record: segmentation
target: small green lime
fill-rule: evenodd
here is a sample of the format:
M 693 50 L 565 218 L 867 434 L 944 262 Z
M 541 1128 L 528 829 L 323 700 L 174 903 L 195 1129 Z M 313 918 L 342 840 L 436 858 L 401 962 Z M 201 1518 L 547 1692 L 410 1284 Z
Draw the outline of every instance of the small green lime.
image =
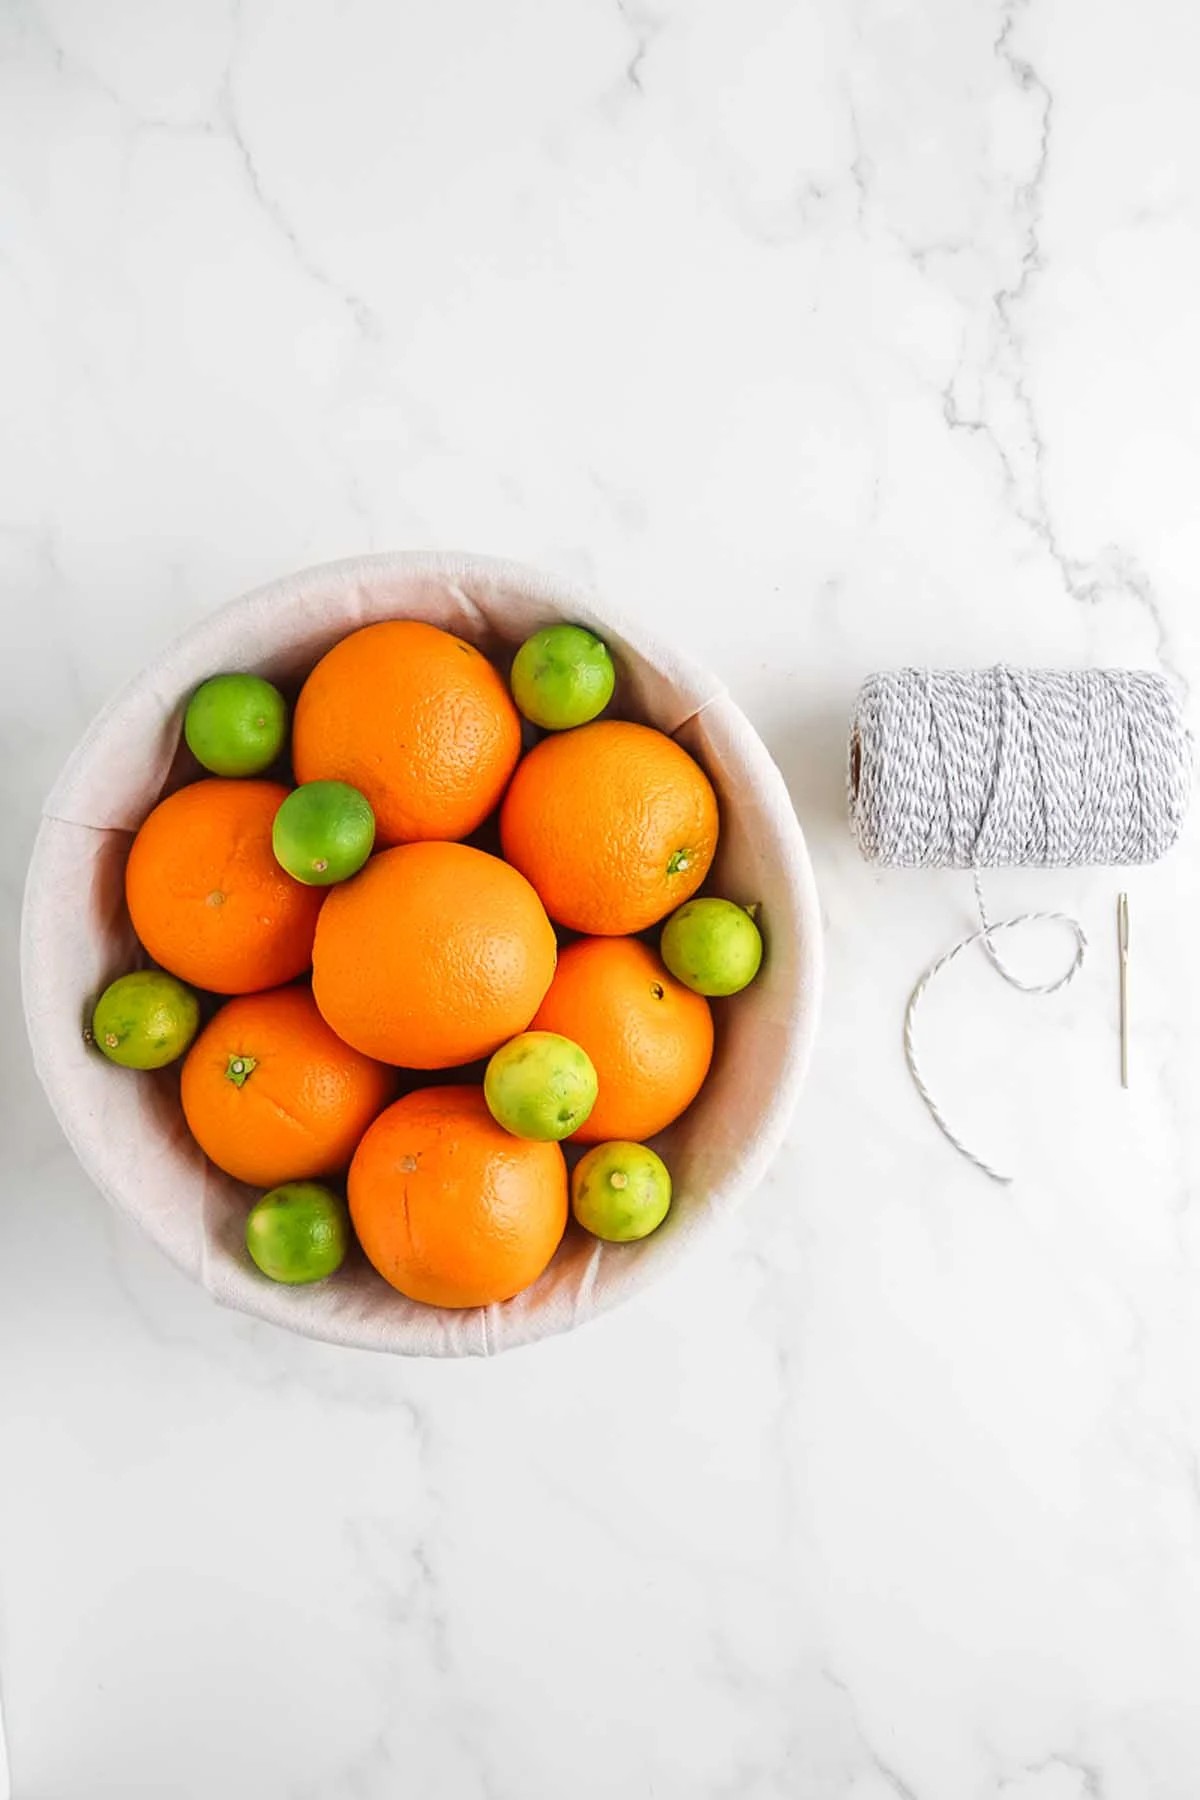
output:
M 308 1180 L 283 1184 L 264 1195 L 253 1207 L 246 1222 L 246 1247 L 259 1270 L 274 1281 L 296 1285 L 318 1281 L 335 1272 L 343 1263 L 350 1241 L 349 1213 L 343 1200 L 328 1187 Z
M 272 834 L 273 853 L 283 868 L 297 880 L 308 885 L 329 885 L 347 879 L 363 866 L 372 851 L 376 821 L 370 804 L 359 790 L 341 781 L 316 781 L 299 786 L 284 799 L 275 816 Z
M 100 996 L 92 1015 L 91 1034 L 96 1046 L 114 1063 L 136 1070 L 159 1069 L 176 1060 L 188 1048 L 198 1029 L 200 1013 L 196 994 L 174 977 L 157 969 L 132 972 L 113 981 Z
M 523 715 L 533 723 L 548 730 L 562 730 L 580 726 L 599 716 L 612 697 L 615 683 L 614 663 L 605 644 L 591 632 L 576 625 L 562 624 L 541 629 L 522 644 L 513 662 L 510 681 L 514 701 Z
M 662 1159 L 649 1147 L 629 1141 L 614 1141 L 595 1146 L 583 1156 L 572 1173 L 571 1187 L 573 1212 L 578 1222 L 593 1235 L 610 1242 L 627 1242 L 645 1238 L 661 1224 L 670 1207 L 672 1195 L 671 1175 Z
M 249 673 L 220 674 L 205 681 L 192 696 L 185 714 L 184 733 L 188 746 L 204 768 L 218 776 L 233 777 L 255 776 L 270 766 L 282 752 L 287 737 L 288 707 L 281 693 L 270 682 Z
M 531 1031 L 516 1036 L 491 1057 L 484 1076 L 484 1098 L 496 1122 L 517 1137 L 542 1141 L 559 1141 L 569 1136 L 585 1122 L 597 1099 L 598 1081 L 592 1061 L 577 1043 L 556 1033 Z
M 660 954 L 669 971 L 686 986 L 707 997 L 724 997 L 741 991 L 756 977 L 762 958 L 763 942 L 755 921 L 748 909 L 728 900 L 706 897 L 688 900 L 667 921 L 660 936 Z

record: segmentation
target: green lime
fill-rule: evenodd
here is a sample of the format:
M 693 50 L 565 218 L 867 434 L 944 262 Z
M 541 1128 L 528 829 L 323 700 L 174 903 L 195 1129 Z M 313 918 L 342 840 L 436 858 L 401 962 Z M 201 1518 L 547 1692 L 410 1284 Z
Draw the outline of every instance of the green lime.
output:
M 157 969 L 133 972 L 117 979 L 103 991 L 92 1014 L 91 1035 L 98 1048 L 114 1063 L 137 1070 L 159 1069 L 176 1060 L 188 1048 L 198 1029 L 200 1013 L 196 994 L 174 977 Z
M 576 625 L 562 624 L 541 629 L 522 644 L 513 662 L 510 681 L 514 701 L 523 715 L 533 723 L 548 730 L 562 730 L 580 726 L 599 716 L 612 697 L 615 683 L 614 663 L 605 644 L 591 632 Z
M 585 1154 L 573 1170 L 571 1186 L 573 1211 L 578 1222 L 593 1235 L 610 1242 L 627 1242 L 645 1238 L 661 1224 L 671 1205 L 672 1187 L 669 1171 L 660 1157 L 649 1147 L 629 1141 L 614 1141 L 598 1145 Z
M 687 987 L 707 997 L 729 996 L 745 988 L 757 974 L 763 954 L 762 937 L 750 911 L 729 900 L 708 897 L 688 900 L 667 921 L 660 936 L 660 954 L 668 970 Z
M 598 1080 L 592 1061 L 577 1043 L 556 1033 L 531 1031 L 516 1036 L 491 1057 L 484 1076 L 484 1098 L 494 1118 L 504 1129 L 521 1138 L 556 1142 L 570 1136 L 589 1116 L 597 1098 Z
M 273 823 L 272 840 L 275 857 L 287 872 L 306 885 L 329 885 L 347 879 L 363 866 L 372 851 L 376 823 L 371 805 L 359 790 L 338 780 L 308 782 L 294 789 L 280 805 Z
M 248 673 L 219 674 L 205 681 L 192 696 L 185 714 L 184 733 L 188 746 L 205 769 L 219 776 L 240 777 L 259 774 L 273 763 L 283 750 L 287 737 L 288 707 L 281 693 L 270 682 Z
M 246 1247 L 259 1270 L 274 1281 L 296 1285 L 318 1281 L 335 1272 L 343 1263 L 350 1241 L 349 1213 L 343 1200 L 328 1187 L 312 1181 L 296 1181 L 279 1186 L 263 1196 L 253 1207 L 246 1222 Z

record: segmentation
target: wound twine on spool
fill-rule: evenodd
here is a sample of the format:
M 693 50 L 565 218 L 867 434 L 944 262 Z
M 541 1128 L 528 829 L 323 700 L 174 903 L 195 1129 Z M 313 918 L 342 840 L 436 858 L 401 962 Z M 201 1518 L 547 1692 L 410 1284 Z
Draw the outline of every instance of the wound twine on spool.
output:
M 1088 943 L 1080 921 L 1060 911 L 1033 911 L 995 922 L 986 914 L 979 870 L 1015 866 L 1044 868 L 1149 863 L 1175 842 L 1186 812 L 1191 782 L 1191 745 L 1175 696 L 1163 677 L 1151 672 L 1116 670 L 1067 671 L 1021 670 L 1001 666 L 981 671 L 898 670 L 870 676 L 858 694 L 847 753 L 850 825 L 865 859 L 880 866 L 953 868 L 972 871 L 981 926 L 932 963 L 913 989 L 905 1013 L 904 1046 L 910 1076 L 936 1124 L 958 1152 L 998 1183 L 1012 1180 L 969 1147 L 949 1125 L 923 1078 L 916 1049 L 915 1024 L 920 1002 L 934 977 L 964 950 L 978 943 L 998 973 L 1021 993 L 1050 994 L 1066 986 L 1082 967 Z M 996 936 L 1039 921 L 1060 923 L 1075 935 L 1075 954 L 1065 971 L 1046 983 L 1024 982 L 1008 967 L 996 947 Z

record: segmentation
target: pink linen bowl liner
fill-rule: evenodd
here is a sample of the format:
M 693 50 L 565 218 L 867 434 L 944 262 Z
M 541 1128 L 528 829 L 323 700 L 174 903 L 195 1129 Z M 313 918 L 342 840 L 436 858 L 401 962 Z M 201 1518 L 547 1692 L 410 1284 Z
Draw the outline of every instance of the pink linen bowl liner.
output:
M 582 591 L 523 567 L 483 557 L 413 553 L 346 560 L 288 576 L 229 604 L 179 639 L 102 711 L 75 750 L 46 802 L 26 881 L 21 954 L 24 1003 L 35 1066 L 64 1131 L 84 1168 L 116 1208 L 137 1222 L 176 1265 L 225 1305 L 321 1340 L 409 1355 L 486 1355 L 569 1330 L 627 1298 L 675 1261 L 697 1235 L 756 1186 L 781 1143 L 803 1081 L 816 1028 L 821 980 L 821 937 L 817 896 L 805 842 L 779 771 L 752 727 L 718 681 Z M 716 1004 L 717 1049 L 710 1078 L 693 1108 L 656 1142 L 672 1169 L 676 1197 L 665 1225 L 640 1245 L 604 1246 L 572 1224 L 548 1271 L 530 1289 L 505 1304 L 464 1311 L 424 1307 L 393 1291 L 356 1251 L 336 1277 L 311 1287 L 276 1286 L 258 1273 L 243 1247 L 244 1220 L 254 1193 L 209 1165 L 183 1125 L 176 1068 L 142 1076 L 110 1065 L 83 1041 L 82 1029 L 97 995 L 112 978 L 145 959 L 132 935 L 123 901 L 123 870 L 132 836 L 181 762 L 181 728 L 186 699 L 203 678 L 224 670 L 256 671 L 292 690 L 331 643 L 361 625 L 391 616 L 422 619 L 459 633 L 502 662 L 531 631 L 559 619 L 587 624 L 608 642 L 620 666 L 617 711 L 670 732 L 702 762 L 718 792 L 723 830 L 710 888 L 743 901 L 759 900 L 767 952 L 760 978 L 739 997 Z

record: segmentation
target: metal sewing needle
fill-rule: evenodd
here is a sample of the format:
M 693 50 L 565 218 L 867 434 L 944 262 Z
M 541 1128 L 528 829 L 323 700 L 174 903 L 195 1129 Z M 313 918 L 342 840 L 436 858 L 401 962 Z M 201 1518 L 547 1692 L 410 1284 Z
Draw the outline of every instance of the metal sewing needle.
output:
M 1128 896 L 1124 891 L 1118 895 L 1117 908 L 1117 921 L 1119 972 L 1119 1017 L 1121 1086 L 1126 1089 L 1129 1085 L 1129 1020 L 1128 997 L 1129 921 Z

